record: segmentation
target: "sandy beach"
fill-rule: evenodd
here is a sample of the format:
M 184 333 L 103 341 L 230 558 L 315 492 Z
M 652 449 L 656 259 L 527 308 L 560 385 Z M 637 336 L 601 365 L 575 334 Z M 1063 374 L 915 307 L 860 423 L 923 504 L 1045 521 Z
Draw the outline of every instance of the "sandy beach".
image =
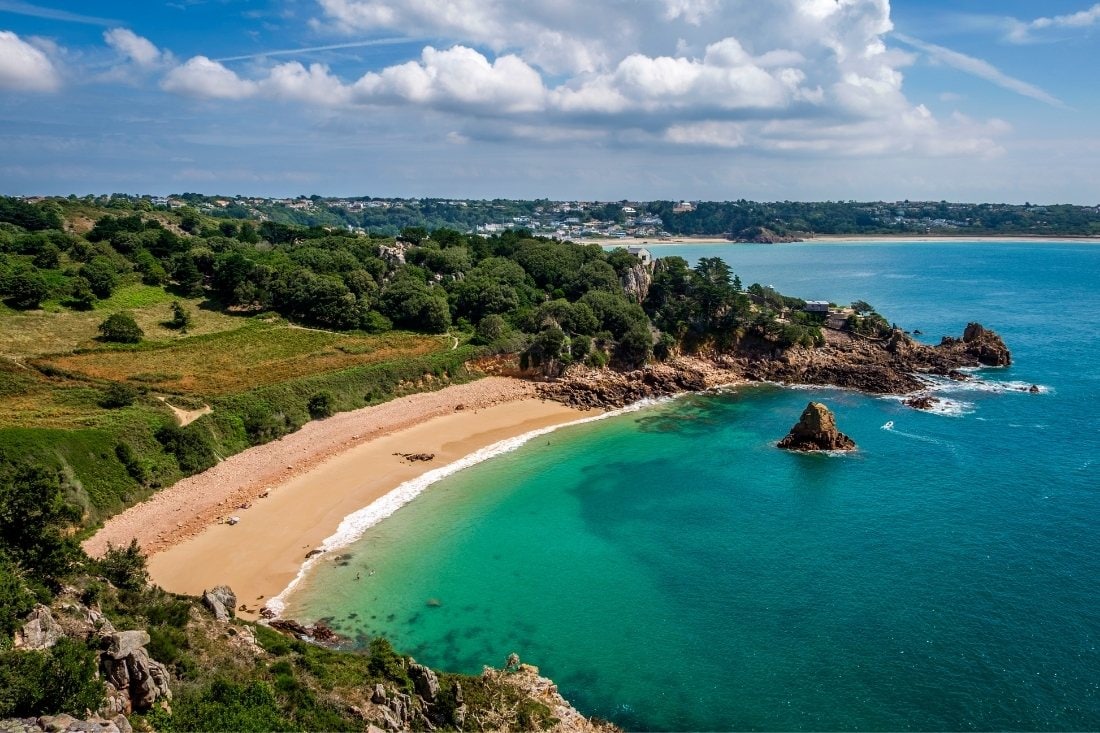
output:
M 135 538 L 149 556 L 149 570 L 153 582 L 170 591 L 194 595 L 220 584 L 230 585 L 249 610 L 240 615 L 254 619 L 264 601 L 281 593 L 296 576 L 308 553 L 333 534 L 346 516 L 371 504 L 405 482 L 508 438 L 593 416 L 587 413 L 537 398 L 533 383 L 502 377 L 489 377 L 475 382 L 411 396 L 312 422 L 285 438 L 238 453 L 207 471 L 181 481 L 109 520 L 84 546 L 91 556 L 102 554 L 108 544 L 125 545 Z M 431 461 L 411 461 L 397 454 L 429 454 L 435 454 Z M 223 521 L 232 515 L 240 519 L 235 526 Z

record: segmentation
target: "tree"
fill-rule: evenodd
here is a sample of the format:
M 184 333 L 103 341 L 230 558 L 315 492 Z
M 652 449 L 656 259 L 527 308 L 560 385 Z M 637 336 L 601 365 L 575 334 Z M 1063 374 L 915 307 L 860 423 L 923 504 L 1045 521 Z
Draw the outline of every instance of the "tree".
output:
M 95 256 L 81 268 L 80 275 L 87 280 L 92 291 L 98 298 L 105 299 L 110 297 L 118 282 L 118 274 L 113 264 L 104 256 Z
M 148 582 L 148 574 L 146 564 L 146 559 L 136 539 L 132 539 L 128 547 L 116 547 L 109 543 L 105 554 L 98 562 L 100 572 L 109 581 L 117 587 L 126 590 L 141 590 Z
M 50 289 L 44 278 L 35 271 L 25 270 L 10 274 L 4 284 L 4 289 L 8 295 L 7 301 L 14 308 L 25 310 L 37 309 L 41 302 L 49 295 Z
M 39 464 L 0 462 L 0 547 L 17 566 L 43 580 L 54 582 L 65 576 L 79 551 L 74 536 L 67 531 L 70 524 L 79 519 L 80 510 L 65 502 L 58 473 Z
M 172 312 L 172 318 L 166 324 L 169 328 L 181 331 L 183 333 L 187 333 L 188 328 L 192 325 L 193 319 L 190 312 L 185 308 L 181 302 L 177 300 L 172 302 L 171 306 Z
M 119 343 L 138 343 L 144 337 L 144 333 L 130 314 L 125 312 L 113 314 L 100 324 L 98 329 L 104 341 Z
M 85 311 L 93 309 L 96 298 L 92 290 L 89 282 L 82 276 L 78 275 L 71 280 L 69 284 L 70 291 L 68 305 L 77 310 L 81 310 Z

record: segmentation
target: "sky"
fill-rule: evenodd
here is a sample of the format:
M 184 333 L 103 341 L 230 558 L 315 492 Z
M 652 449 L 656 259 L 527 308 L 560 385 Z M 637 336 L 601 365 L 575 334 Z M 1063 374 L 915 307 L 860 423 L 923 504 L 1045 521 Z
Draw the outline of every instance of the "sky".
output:
M 0 0 L 0 194 L 174 193 L 473 198 L 781 200 L 917 200 L 1100 205 L 1100 3 L 1045 0 L 432 0 Z

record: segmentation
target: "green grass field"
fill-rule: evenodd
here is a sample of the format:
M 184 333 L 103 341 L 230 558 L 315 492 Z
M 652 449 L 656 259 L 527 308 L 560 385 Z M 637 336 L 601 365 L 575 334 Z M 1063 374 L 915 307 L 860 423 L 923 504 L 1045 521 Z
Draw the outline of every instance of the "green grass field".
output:
M 26 313 L 0 307 L 0 454 L 15 459 L 26 457 L 54 466 L 62 473 L 70 498 L 84 509 L 86 528 L 186 475 L 178 460 L 155 436 L 160 427 L 175 424 L 175 418 L 159 396 L 187 409 L 209 403 L 214 411 L 183 429 L 215 460 L 296 429 L 311 419 L 307 406 L 311 396 L 326 392 L 337 411 L 354 409 L 405 394 L 477 378 L 464 365 L 478 350 L 467 345 L 452 350 L 452 337 L 393 332 L 380 336 L 300 328 L 275 317 L 230 315 L 199 299 L 180 299 L 161 288 L 132 283 L 124 286 L 89 312 L 72 311 L 59 306 Z M 124 310 L 131 312 L 147 337 L 138 345 L 105 344 L 97 340 L 97 326 L 108 314 Z M 102 406 L 107 387 L 118 381 L 132 386 L 138 394 L 132 405 L 112 408 Z M 173 300 L 181 300 L 195 317 L 188 335 L 166 328 Z M 127 466 L 119 456 L 125 453 L 139 458 Z

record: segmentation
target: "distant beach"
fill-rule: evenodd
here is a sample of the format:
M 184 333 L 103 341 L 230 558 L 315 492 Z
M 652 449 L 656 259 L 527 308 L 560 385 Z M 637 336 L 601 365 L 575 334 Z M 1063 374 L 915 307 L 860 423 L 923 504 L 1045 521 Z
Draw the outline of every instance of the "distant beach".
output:
M 180 481 L 111 519 L 83 546 L 93 556 L 103 554 L 109 542 L 117 547 L 136 539 L 149 556 L 149 569 L 153 582 L 169 591 L 196 594 L 220 584 L 229 585 L 249 611 L 241 614 L 253 619 L 264 602 L 280 593 L 295 579 L 307 555 L 337 530 L 344 518 L 378 500 L 403 483 L 506 439 L 589 417 L 588 413 L 536 398 L 535 384 L 503 377 L 489 377 L 475 382 L 410 396 L 310 423 L 291 435 L 234 455 L 207 471 Z M 399 454 L 435 454 L 430 461 L 408 460 Z M 225 522 L 230 516 L 240 519 L 234 526 Z

